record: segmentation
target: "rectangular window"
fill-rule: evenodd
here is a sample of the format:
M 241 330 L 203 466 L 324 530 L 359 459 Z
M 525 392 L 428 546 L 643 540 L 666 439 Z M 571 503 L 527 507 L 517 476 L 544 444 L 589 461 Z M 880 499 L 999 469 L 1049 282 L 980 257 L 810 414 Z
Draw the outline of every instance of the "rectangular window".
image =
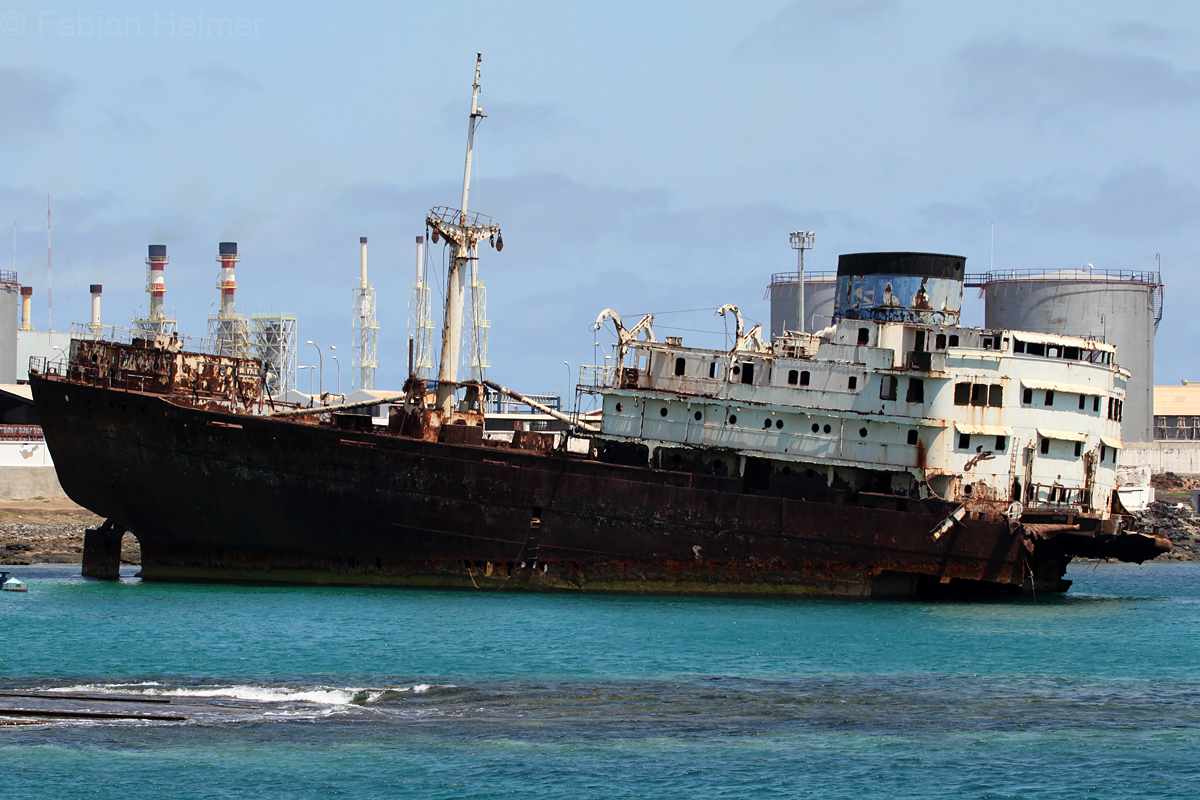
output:
M 1100 408 L 1100 402 L 1101 398 L 1099 396 L 1095 396 L 1093 403 L 1093 412 L 1099 412 Z
M 995 448 L 996 452 L 1002 452 L 1005 450 L 1007 442 L 1006 441 L 1006 436 L 1001 435 L 996 437 Z
M 926 332 L 922 330 L 916 332 L 914 338 L 914 351 L 919 352 L 925 351 Z
M 908 430 L 907 439 L 907 443 L 910 445 L 918 445 L 918 431 L 914 429 Z
M 988 406 L 993 407 L 1002 407 L 1003 403 L 1003 386 L 999 384 L 994 384 L 989 386 L 988 401 Z
M 1071 360 L 1080 360 L 1080 349 L 1076 346 L 1069 346 L 1064 348 L 1064 358 Z
M 788 385 L 797 385 L 799 378 L 799 372 L 796 370 L 789 370 L 787 380 Z
M 937 334 L 935 341 L 935 350 L 944 350 L 946 347 L 946 334 Z
M 1076 442 L 1074 448 L 1074 454 L 1078 459 L 1082 454 L 1082 449 L 1083 445 L 1082 442 Z
M 984 384 L 974 384 L 972 388 L 971 401 L 971 405 L 976 406 L 984 406 L 987 404 L 988 390 L 988 385 Z
M 1041 343 L 1029 343 L 1026 348 L 1026 352 L 1031 355 L 1038 356 L 1045 356 L 1045 345 Z
M 856 390 L 857 386 L 857 377 L 852 376 L 848 378 L 848 390 Z
M 1046 390 L 1044 404 L 1047 408 L 1053 406 L 1054 396 L 1053 390 Z
M 972 384 L 965 382 L 955 383 L 954 404 L 964 406 L 970 404 L 971 390 Z
M 1025 342 L 1018 340 L 1014 340 L 1014 344 L 1013 349 L 1014 353 L 1025 353 Z
M 807 371 L 801 371 L 800 376 L 800 385 L 805 386 L 810 385 L 810 373 Z
M 754 368 L 754 363 L 742 363 L 741 379 L 741 383 L 746 384 L 753 384 Z
M 969 450 L 970 446 L 970 434 L 960 433 L 958 441 L 958 448 L 962 450 Z
M 1078 406 L 1079 410 L 1085 410 L 1086 396 L 1081 394 L 1079 398 Z
M 686 359 L 679 357 L 675 359 L 674 374 L 677 376 L 684 376 L 686 369 Z
M 924 403 L 923 379 L 913 378 L 909 378 L 906 397 L 906 402 L 913 403 Z
M 857 344 L 861 346 L 867 345 L 869 343 L 870 333 L 868 328 L 859 328 L 858 333 Z
M 955 347 L 959 346 L 959 335 L 949 335 L 949 347 Z
M 1047 438 L 1042 438 L 1040 444 L 1040 451 L 1042 455 L 1048 454 L 1049 450 L 1050 440 Z
M 895 400 L 897 395 L 898 378 L 895 376 L 883 376 L 881 380 L 880 391 L 880 399 L 889 400 Z
M 1022 400 L 1023 404 L 1027 405 L 1031 405 L 1033 401 L 1033 390 L 1029 388 L 1023 388 Z
M 1103 462 L 1106 456 L 1107 450 L 1106 446 L 1102 444 L 1100 452 L 1100 461 Z
M 717 372 L 717 364 L 715 361 L 710 363 L 709 368 L 709 378 L 716 378 Z

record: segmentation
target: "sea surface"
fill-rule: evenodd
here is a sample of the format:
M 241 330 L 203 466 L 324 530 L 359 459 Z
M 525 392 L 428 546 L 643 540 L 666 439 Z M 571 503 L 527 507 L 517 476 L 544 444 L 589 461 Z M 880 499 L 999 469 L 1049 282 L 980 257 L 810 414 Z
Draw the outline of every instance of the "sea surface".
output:
M 636 798 L 1171 798 L 1200 796 L 1200 563 L 1143 565 L 1075 565 L 1067 576 L 1076 582 L 1068 596 L 964 603 L 557 595 L 425 590 L 145 584 L 130 575 L 117 584 L 81 579 L 78 566 L 16 567 L 30 592 L 0 597 L 0 708 L 83 709 L 144 718 L 10 718 L 0 729 L 0 790 L 8 798 Z M 11 694 L 62 694 L 62 700 Z

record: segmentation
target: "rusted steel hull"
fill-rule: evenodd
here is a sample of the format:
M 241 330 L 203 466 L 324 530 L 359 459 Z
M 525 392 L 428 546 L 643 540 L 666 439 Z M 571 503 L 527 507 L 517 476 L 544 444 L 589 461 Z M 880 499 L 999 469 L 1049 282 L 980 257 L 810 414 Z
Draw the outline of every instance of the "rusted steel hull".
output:
M 938 502 L 913 501 L 904 508 L 800 500 L 746 491 L 742 479 L 615 465 L 563 454 L 438 442 L 179 406 L 159 396 L 33 375 L 33 392 L 60 483 L 74 501 L 136 535 L 142 548 L 142 577 L 149 580 L 224 580 L 629 592 L 877 596 L 910 596 L 950 592 L 1053 592 L 1067 589 L 1062 573 L 1074 550 L 1048 530 L 1035 537 L 1007 519 L 966 519 L 936 539 L 930 534 L 954 508 Z M 1100 546 L 1094 535 L 1072 534 L 1078 540 Z

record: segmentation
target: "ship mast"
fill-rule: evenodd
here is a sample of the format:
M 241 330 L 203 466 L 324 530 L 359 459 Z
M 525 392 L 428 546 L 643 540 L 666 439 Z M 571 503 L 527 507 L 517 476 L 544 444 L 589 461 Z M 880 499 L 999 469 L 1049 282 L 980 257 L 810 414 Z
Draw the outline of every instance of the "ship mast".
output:
M 462 335 L 465 287 L 469 261 L 473 258 L 478 242 L 499 234 L 499 227 L 491 224 L 489 219 L 477 214 L 468 216 L 468 206 L 474 135 L 479 120 L 484 116 L 478 102 L 480 83 L 481 54 L 477 54 L 477 58 L 468 131 L 461 205 L 459 209 L 433 208 L 427 217 L 427 224 L 433 231 L 434 243 L 441 235 L 452 245 L 453 251 L 448 275 L 444 317 L 442 350 L 438 378 L 437 405 L 446 415 L 452 413 L 457 385 Z

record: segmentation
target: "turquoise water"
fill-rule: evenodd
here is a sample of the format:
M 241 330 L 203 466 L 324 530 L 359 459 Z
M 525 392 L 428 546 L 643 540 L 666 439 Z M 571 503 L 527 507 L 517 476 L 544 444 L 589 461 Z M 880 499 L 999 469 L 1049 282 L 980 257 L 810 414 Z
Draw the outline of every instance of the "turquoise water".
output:
M 153 711 L 185 713 L 187 721 L 59 721 L 0 728 L 0 789 L 17 798 L 383 797 L 916 798 L 1193 797 L 1200 787 L 1200 564 L 1073 566 L 1075 586 L 1066 598 L 949 604 L 809 600 L 624 597 L 293 587 L 163 585 L 83 581 L 76 567 L 19 567 L 30 593 L 0 595 L 0 690 L 69 690 L 172 699 Z

